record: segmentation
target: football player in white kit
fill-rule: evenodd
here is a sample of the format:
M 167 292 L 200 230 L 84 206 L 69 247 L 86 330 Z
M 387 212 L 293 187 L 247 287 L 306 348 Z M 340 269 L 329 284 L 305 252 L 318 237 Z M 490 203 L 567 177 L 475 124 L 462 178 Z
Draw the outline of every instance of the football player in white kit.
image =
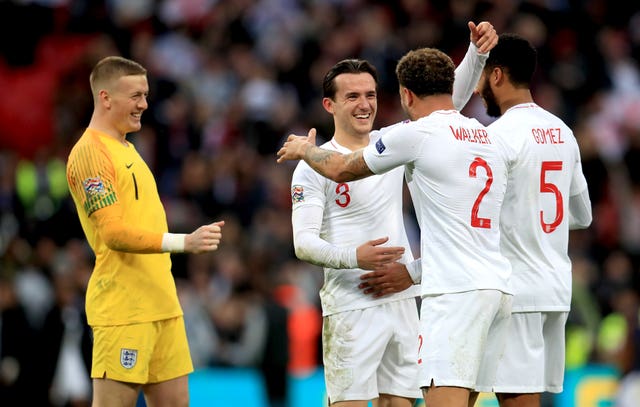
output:
M 340 184 L 378 174 L 387 174 L 397 168 L 404 168 L 421 231 L 421 287 L 422 303 L 417 357 L 419 365 L 415 385 L 422 388 L 422 394 L 428 406 L 465 407 L 474 403 L 478 393 L 470 394 L 481 374 L 492 376 L 504 345 L 503 334 L 508 324 L 511 306 L 508 284 L 511 268 L 507 259 L 501 255 L 499 245 L 499 216 L 507 179 L 506 160 L 500 147 L 477 120 L 464 117 L 456 110 L 453 102 L 454 64 L 447 55 L 437 49 L 425 48 L 410 52 L 401 59 L 396 69 L 402 105 L 411 120 L 391 127 L 365 147 L 352 152 L 335 149 L 324 149 L 315 146 L 315 129 L 310 130 L 308 138 L 290 135 L 278 153 L 278 161 L 302 159 L 314 170 Z M 351 333 L 355 337 L 373 345 L 383 331 L 377 331 L 378 317 L 370 317 L 371 328 Z M 328 338 L 326 344 L 339 350 L 345 341 Z M 356 377 L 363 372 L 352 372 L 336 379 L 343 380 Z M 343 329 L 351 328 L 349 319 Z
M 321 176 L 302 161 L 297 165 L 292 178 L 292 220 L 296 255 L 301 259 L 324 267 L 324 283 L 320 293 L 323 315 L 323 357 L 328 398 L 332 405 L 347 406 L 366 406 L 370 399 L 380 406 L 410 407 L 421 394 L 418 382 L 418 312 L 415 299 L 420 293 L 418 284 L 421 278 L 420 262 L 414 262 L 404 225 L 402 203 L 404 170 L 399 167 L 380 175 L 357 181 L 337 183 Z M 377 71 L 368 61 L 348 58 L 336 64 L 326 74 L 323 83 L 323 106 L 334 118 L 334 137 L 321 147 L 343 153 L 349 153 L 375 143 L 394 126 L 371 132 L 377 110 Z M 471 44 L 465 57 L 456 71 L 457 77 L 453 93 L 456 106 L 461 109 L 472 95 L 490 49 L 495 45 L 497 34 L 489 23 L 469 24 Z M 373 280 L 385 282 L 376 285 L 375 295 L 367 295 L 358 287 L 366 270 L 373 270 Z
M 483 383 L 480 391 L 496 391 L 501 407 L 539 407 L 542 392 L 560 393 L 563 388 L 565 351 L 565 325 L 570 307 L 571 295 L 571 263 L 568 253 L 569 229 L 589 227 L 592 215 L 586 180 L 582 172 L 579 148 L 572 132 L 563 121 L 534 103 L 530 89 L 530 85 L 536 66 L 536 50 L 527 40 L 514 34 L 503 34 L 488 60 L 477 89 L 478 94 L 484 99 L 488 115 L 500 118 L 488 126 L 494 137 L 500 137 L 509 146 L 510 164 L 509 180 L 500 222 L 502 251 L 512 264 L 511 288 L 514 293 L 511 323 L 504 355 L 500 363 L 495 383 Z

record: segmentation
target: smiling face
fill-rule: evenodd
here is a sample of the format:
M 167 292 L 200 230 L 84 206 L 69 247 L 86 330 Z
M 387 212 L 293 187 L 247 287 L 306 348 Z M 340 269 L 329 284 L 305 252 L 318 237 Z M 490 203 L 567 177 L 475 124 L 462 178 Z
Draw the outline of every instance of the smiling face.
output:
M 342 136 L 362 138 L 366 136 L 367 140 L 374 123 L 377 110 L 377 100 L 376 83 L 373 77 L 368 73 L 345 73 L 334 77 L 336 90 L 334 99 L 325 97 L 323 100 L 323 105 L 328 112 L 333 114 L 335 127 L 336 136 Z
M 114 84 L 113 88 L 108 92 L 109 112 L 113 124 L 122 135 L 140 130 L 142 113 L 148 108 L 147 98 L 149 90 L 147 79 L 145 75 L 130 75 L 120 77 Z

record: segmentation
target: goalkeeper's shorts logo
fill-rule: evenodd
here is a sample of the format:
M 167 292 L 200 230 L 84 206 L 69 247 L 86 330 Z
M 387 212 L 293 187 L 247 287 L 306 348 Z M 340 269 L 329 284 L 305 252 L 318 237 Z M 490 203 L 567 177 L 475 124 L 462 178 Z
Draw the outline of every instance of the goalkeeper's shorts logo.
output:
M 130 369 L 134 367 L 136 363 L 137 359 L 137 355 L 138 351 L 133 349 L 129 349 L 123 348 L 121 350 L 120 358 L 120 362 L 123 367 L 127 369 Z

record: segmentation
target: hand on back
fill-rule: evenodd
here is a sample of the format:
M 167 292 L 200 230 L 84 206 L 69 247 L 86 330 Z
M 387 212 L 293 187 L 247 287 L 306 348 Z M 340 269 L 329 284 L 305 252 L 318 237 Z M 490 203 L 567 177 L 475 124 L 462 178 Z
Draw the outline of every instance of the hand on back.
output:
M 366 294 L 371 295 L 375 298 L 403 291 L 410 287 L 414 284 L 408 271 L 404 264 L 393 262 L 385 265 L 371 272 L 361 275 L 362 282 L 358 287 Z

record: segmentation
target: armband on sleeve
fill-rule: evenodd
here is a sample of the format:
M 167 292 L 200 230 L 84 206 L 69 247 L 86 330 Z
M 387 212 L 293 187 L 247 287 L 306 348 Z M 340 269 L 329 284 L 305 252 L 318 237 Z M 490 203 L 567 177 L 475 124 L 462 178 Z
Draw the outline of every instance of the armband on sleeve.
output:
M 95 211 L 91 214 L 90 218 L 94 223 L 98 233 L 109 249 L 119 251 L 135 253 L 159 253 L 163 252 L 162 241 L 163 243 L 163 234 L 161 233 L 135 228 L 123 221 L 121 214 L 121 208 L 119 204 L 114 204 Z
M 336 269 L 349 269 L 358 267 L 356 254 L 356 247 L 338 247 L 320 238 L 319 234 L 323 215 L 323 210 L 320 206 L 308 205 L 307 206 L 296 208 L 292 213 L 292 219 L 294 246 L 296 255 L 299 259 L 319 266 Z

